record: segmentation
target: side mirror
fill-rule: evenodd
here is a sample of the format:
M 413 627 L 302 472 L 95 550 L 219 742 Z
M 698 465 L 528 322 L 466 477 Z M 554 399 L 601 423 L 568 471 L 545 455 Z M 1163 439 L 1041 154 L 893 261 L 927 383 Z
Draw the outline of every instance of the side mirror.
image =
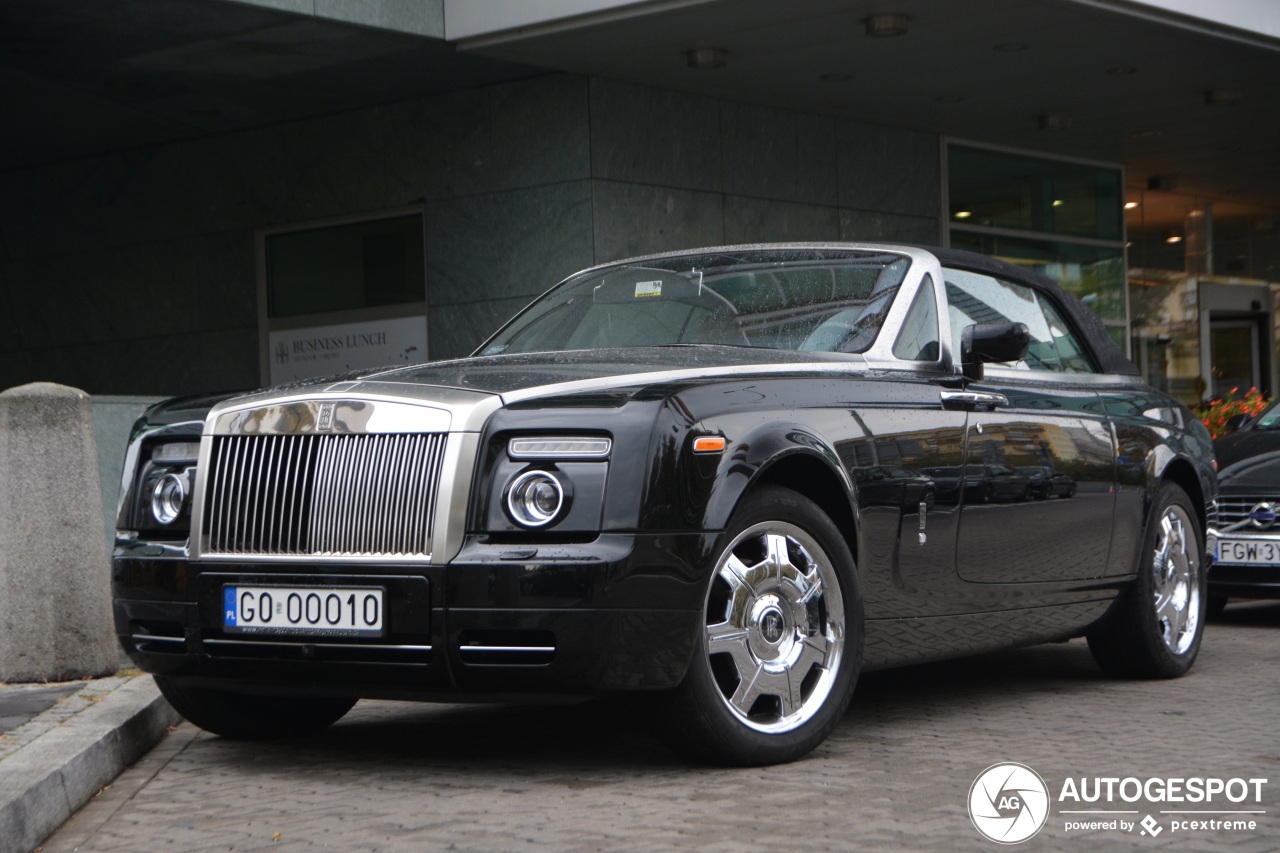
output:
M 973 324 L 965 327 L 961 333 L 960 356 L 962 374 L 971 380 L 981 380 L 984 375 L 984 363 L 1015 361 L 1023 358 L 1027 353 L 1030 341 L 1029 327 L 1022 323 L 1000 323 L 996 324 Z
M 1236 432 L 1248 422 L 1250 418 L 1248 414 L 1242 413 L 1237 413 L 1229 418 L 1224 425 L 1223 434 L 1228 434 Z

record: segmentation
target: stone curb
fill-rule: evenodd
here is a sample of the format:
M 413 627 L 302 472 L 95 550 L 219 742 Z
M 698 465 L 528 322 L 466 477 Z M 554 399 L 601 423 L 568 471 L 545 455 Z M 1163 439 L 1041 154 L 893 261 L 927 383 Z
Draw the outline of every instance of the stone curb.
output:
M 0 762 L 0 853 L 27 853 L 72 816 L 100 790 L 157 743 L 180 718 L 164 700 L 150 677 L 134 677 L 93 705 L 46 732 Z

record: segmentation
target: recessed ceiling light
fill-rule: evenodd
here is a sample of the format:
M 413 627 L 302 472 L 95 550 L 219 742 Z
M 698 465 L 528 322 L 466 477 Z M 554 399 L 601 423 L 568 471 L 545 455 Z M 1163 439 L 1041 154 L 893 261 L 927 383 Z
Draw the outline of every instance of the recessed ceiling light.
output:
M 1028 49 L 1028 44 L 1020 42 L 1010 42 L 1006 43 L 996 44 L 993 49 L 999 52 L 1020 52 Z
M 698 69 L 716 69 L 724 67 L 727 63 L 729 53 L 727 49 L 711 47 L 690 50 L 686 54 L 688 67 Z
M 1135 201 L 1127 201 L 1124 205 L 1124 210 L 1131 210 L 1135 209 L 1140 206 L 1140 203 Z
M 957 212 L 953 215 L 958 219 L 966 219 L 972 217 L 972 212 L 967 210 L 962 210 Z
M 1165 242 L 1168 244 L 1176 244 L 1182 242 L 1182 236 L 1176 233 L 1168 233 L 1165 238 Z
M 907 31 L 911 18 L 904 14 L 891 14 L 872 15 L 864 20 L 866 34 L 873 37 L 894 37 L 904 35 Z
M 1050 205 L 1055 208 L 1064 206 L 1066 202 L 1062 199 L 1054 199 Z

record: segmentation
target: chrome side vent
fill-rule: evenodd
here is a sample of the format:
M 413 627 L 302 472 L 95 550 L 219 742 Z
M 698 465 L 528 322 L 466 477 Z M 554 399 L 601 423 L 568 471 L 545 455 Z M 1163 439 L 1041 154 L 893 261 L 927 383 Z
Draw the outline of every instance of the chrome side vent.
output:
M 437 491 L 439 487 L 447 438 L 443 433 L 422 434 L 215 435 L 205 484 L 203 529 L 205 554 L 235 556 L 429 557 L 431 550 Z

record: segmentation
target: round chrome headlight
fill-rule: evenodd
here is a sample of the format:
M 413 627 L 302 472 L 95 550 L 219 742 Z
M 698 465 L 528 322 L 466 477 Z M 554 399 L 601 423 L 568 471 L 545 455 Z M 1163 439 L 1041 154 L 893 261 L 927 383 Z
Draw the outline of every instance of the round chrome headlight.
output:
M 514 479 L 507 491 L 507 508 L 512 519 L 519 525 L 530 528 L 545 526 L 556 519 L 565 503 L 565 489 L 553 473 L 540 470 L 529 470 Z
M 160 479 L 153 488 L 151 502 L 151 511 L 156 521 L 162 525 L 167 525 L 173 522 L 181 515 L 186 499 L 186 487 L 182 478 L 178 474 L 170 473 Z

